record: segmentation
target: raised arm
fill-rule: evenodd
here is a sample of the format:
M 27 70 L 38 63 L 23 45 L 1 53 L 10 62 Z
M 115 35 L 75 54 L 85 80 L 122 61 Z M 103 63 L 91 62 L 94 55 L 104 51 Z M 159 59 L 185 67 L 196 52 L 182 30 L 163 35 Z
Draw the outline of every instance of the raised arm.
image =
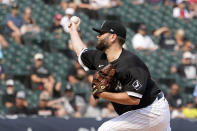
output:
M 163 32 L 171 30 L 167 27 L 162 27 L 158 29 L 154 32 L 154 36 L 158 37 L 158 36 L 162 34 Z
M 76 52 L 76 53 L 78 57 L 80 53 L 83 48 L 88 48 L 86 46 L 81 39 L 79 35 L 78 30 L 80 23 L 80 18 L 79 21 L 77 24 L 73 22 L 72 21 L 69 25 L 69 32 L 71 40 L 72 45 L 75 52 Z

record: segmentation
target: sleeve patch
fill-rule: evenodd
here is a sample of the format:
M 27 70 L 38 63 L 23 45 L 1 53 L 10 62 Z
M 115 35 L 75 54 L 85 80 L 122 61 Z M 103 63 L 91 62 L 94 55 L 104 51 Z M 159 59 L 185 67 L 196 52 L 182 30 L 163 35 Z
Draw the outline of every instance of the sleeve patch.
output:
M 133 86 L 135 90 L 139 90 L 142 86 L 142 85 L 139 80 L 135 80 L 132 84 L 132 86 Z

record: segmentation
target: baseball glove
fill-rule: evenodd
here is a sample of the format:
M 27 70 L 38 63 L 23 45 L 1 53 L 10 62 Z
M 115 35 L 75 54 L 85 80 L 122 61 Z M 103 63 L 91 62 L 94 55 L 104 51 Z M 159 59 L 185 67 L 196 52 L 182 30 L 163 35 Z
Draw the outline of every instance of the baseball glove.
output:
M 108 64 L 108 65 L 104 67 L 104 68 L 99 71 L 96 72 L 93 77 L 92 88 L 92 93 L 95 98 L 98 98 L 97 94 L 104 92 L 112 92 L 114 91 L 117 84 L 117 81 L 115 77 L 115 71 L 116 73 L 114 66 L 113 68 L 112 64 Z

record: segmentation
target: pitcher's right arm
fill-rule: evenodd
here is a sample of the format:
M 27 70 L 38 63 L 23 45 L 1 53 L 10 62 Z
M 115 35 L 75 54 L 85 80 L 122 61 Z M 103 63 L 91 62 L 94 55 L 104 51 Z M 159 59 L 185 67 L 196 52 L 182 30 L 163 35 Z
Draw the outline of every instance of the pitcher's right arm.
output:
M 78 30 L 80 23 L 80 18 L 79 21 L 77 24 L 73 22 L 72 21 L 69 25 L 69 32 L 71 40 L 72 45 L 75 52 L 78 57 L 79 55 L 82 50 L 82 49 L 87 48 L 86 45 L 85 45 L 80 37 Z

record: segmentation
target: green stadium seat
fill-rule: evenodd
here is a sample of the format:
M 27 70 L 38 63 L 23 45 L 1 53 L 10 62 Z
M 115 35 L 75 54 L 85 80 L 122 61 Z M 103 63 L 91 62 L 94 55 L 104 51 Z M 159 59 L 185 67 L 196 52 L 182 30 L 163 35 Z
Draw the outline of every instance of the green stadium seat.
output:
M 169 94 L 170 90 L 168 86 L 164 84 L 160 84 L 159 87 L 164 93 L 165 95 Z
M 81 96 L 85 98 L 87 100 L 89 100 L 90 93 L 91 95 L 90 88 L 89 89 L 90 85 L 82 83 L 78 83 L 74 85 L 74 89 L 76 94 Z

